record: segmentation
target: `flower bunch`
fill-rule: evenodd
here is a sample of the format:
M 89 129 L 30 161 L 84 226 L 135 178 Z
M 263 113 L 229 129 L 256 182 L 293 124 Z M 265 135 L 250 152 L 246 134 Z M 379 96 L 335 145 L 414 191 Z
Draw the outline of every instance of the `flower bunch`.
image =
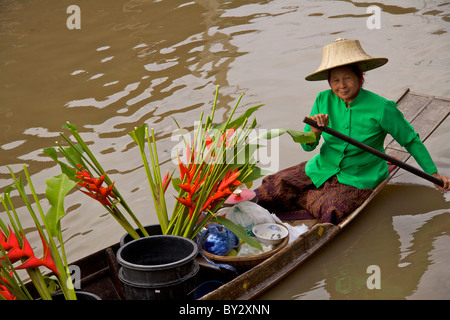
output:
M 197 174 L 197 178 L 193 182 L 192 172 L 185 167 L 180 162 L 179 166 L 180 168 L 181 178 L 187 177 L 187 182 L 178 185 L 179 188 L 187 193 L 187 195 L 183 197 L 176 197 L 177 200 L 189 209 L 189 217 L 191 218 L 198 204 L 196 197 L 196 193 L 202 186 L 206 178 L 205 176 L 200 182 L 201 172 Z M 234 186 L 238 186 L 242 184 L 237 178 L 240 173 L 237 168 L 236 170 L 227 172 L 223 180 L 211 190 L 204 204 L 203 203 L 200 211 L 211 210 L 216 206 L 218 202 L 233 193 L 230 188 Z
M 262 176 L 260 169 L 257 167 L 253 154 L 257 147 L 249 142 L 249 135 L 256 125 L 256 120 L 249 123 L 248 119 L 260 106 L 250 108 L 234 120 L 233 117 L 242 96 L 238 100 L 227 121 L 220 124 L 214 124 L 214 115 L 217 103 L 218 91 L 217 87 L 214 103 L 211 114 L 204 119 L 202 113 L 192 140 L 183 137 L 183 150 L 185 158 L 178 156 L 178 165 L 179 177 L 172 178 L 172 183 L 178 195 L 171 215 L 169 215 L 166 204 L 165 191 L 162 184 L 163 180 L 161 175 L 154 131 L 145 125 L 135 129 L 130 135 L 139 147 L 149 183 L 157 214 L 163 233 L 194 238 L 205 225 L 212 221 L 218 221 L 251 244 L 259 247 L 259 244 L 246 237 L 239 228 L 230 221 L 216 216 L 217 211 L 228 197 L 238 186 L 251 181 Z M 148 145 L 149 159 L 145 151 L 146 141 Z
M 17 296 L 16 298 L 9 290 L 7 286 L 9 284 L 6 278 L 0 276 L 0 283 L 5 283 L 7 285 L 2 285 L 0 284 L 0 301 L 1 299 L 8 300 L 17 300 Z
M 142 237 L 135 229 L 139 229 L 144 236 L 148 236 L 147 232 L 135 215 L 123 197 L 90 149 L 79 133 L 75 125 L 68 122 L 63 125 L 63 129 L 68 129 L 77 142 L 75 145 L 68 137 L 61 133 L 62 138 L 70 145 L 68 147 L 64 147 L 59 144 L 57 148 L 48 148 L 44 149 L 44 153 L 48 155 L 60 165 L 62 173 L 66 174 L 69 178 L 77 184 L 82 192 L 99 202 L 134 239 Z M 67 159 L 67 163 L 58 160 L 58 151 Z M 130 222 L 130 217 L 133 222 Z M 122 209 L 119 208 L 119 204 Z M 132 224 L 134 222 L 136 226 Z
M 0 229 L 0 245 L 7 254 L 0 258 L 0 260 L 4 260 L 7 258 L 12 263 L 23 259 L 27 260 L 15 268 L 17 270 L 21 269 L 34 268 L 45 266 L 56 274 L 59 274 L 50 252 L 48 243 L 40 233 L 42 243 L 44 250 L 42 260 L 36 257 L 32 248 L 28 241 L 21 231 L 18 237 L 9 226 L 9 235 L 7 238 Z M 19 238 L 21 238 L 23 245 L 20 245 Z
M 108 207 L 112 208 L 113 204 L 110 198 L 117 199 L 112 191 L 114 187 L 114 182 L 110 185 L 106 187 L 101 187 L 107 174 L 103 174 L 100 178 L 96 178 L 92 177 L 90 173 L 79 164 L 77 164 L 79 171 L 77 171 L 75 175 L 80 181 L 78 185 L 87 189 L 89 191 L 81 191 L 91 197 L 97 200 L 102 204 Z
M 178 156 L 179 177 L 173 177 L 176 169 L 170 170 L 162 177 L 154 130 L 142 125 L 129 133 L 139 149 L 149 185 L 154 206 L 163 234 L 177 235 L 193 239 L 205 225 L 213 220 L 222 224 L 250 244 L 260 247 L 259 243 L 247 237 L 245 231 L 226 219 L 216 216 L 216 212 L 223 204 L 226 199 L 239 185 L 249 183 L 265 175 L 257 165 L 254 154 L 260 146 L 251 141 L 250 136 L 257 124 L 255 118 L 250 123 L 249 118 L 261 105 L 247 109 L 243 114 L 233 119 L 234 114 L 242 97 L 240 96 L 226 122 L 214 125 L 214 117 L 219 92 L 217 87 L 211 114 L 204 119 L 202 112 L 192 140 L 183 136 L 183 143 L 182 147 L 185 157 Z M 119 204 L 132 219 L 144 236 L 148 234 L 136 217 L 78 132 L 76 126 L 68 122 L 62 127 L 70 130 L 77 143 L 60 134 L 70 146 L 65 148 L 58 144 L 58 149 L 66 159 L 68 164 L 58 160 L 57 150 L 52 147 L 43 151 L 61 165 L 62 172 L 84 189 L 84 193 L 100 202 L 134 239 L 141 237 L 119 208 Z M 316 140 L 313 134 L 283 129 L 274 129 L 255 139 L 270 139 L 287 132 L 298 142 L 311 142 Z M 176 199 L 171 215 L 167 207 L 166 192 L 171 182 L 177 195 L 170 194 Z
M 56 285 L 60 288 L 66 299 L 76 299 L 75 292 L 69 272 L 62 236 L 60 221 L 65 214 L 64 207 L 64 198 L 75 185 L 63 174 L 47 179 L 46 197 L 51 207 L 45 215 L 29 175 L 27 168 L 24 165 L 24 173 L 33 197 L 34 203 L 29 200 L 21 175 L 18 179 L 10 168 L 14 184 L 6 189 L 4 196 L 0 196 L 1 202 L 9 219 L 9 223 L 5 223 L 0 217 L 0 299 L 29 299 L 33 298 L 16 270 L 25 269 L 40 297 L 45 300 L 50 300 L 52 291 L 48 286 L 49 281 L 56 281 Z M 42 242 L 43 252 L 42 258 L 36 257 L 33 249 L 26 237 L 17 212 L 13 204 L 11 194 L 12 190 L 17 190 L 20 198 L 23 202 L 33 220 Z M 39 267 L 45 267 L 55 274 L 50 277 L 43 274 Z M 34 211 L 36 206 L 39 214 Z

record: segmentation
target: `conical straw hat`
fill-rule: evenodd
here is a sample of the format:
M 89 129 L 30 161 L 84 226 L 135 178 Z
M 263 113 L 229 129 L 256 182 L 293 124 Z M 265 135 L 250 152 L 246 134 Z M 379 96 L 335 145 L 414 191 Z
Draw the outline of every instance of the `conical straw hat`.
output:
M 329 45 L 325 46 L 323 49 L 323 55 L 321 64 L 315 72 L 307 76 L 305 79 L 309 81 L 327 80 L 329 70 L 338 67 L 350 64 L 358 64 L 363 72 L 377 68 L 388 62 L 388 58 L 374 58 L 368 55 L 362 48 L 359 41 L 339 38 Z

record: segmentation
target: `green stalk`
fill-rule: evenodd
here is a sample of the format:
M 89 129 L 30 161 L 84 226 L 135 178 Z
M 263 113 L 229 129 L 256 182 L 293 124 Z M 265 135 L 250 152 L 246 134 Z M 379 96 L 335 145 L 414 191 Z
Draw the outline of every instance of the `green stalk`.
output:
M 60 134 L 69 145 L 80 157 L 80 158 L 88 164 L 88 167 L 90 167 L 94 169 L 97 175 L 101 176 L 103 174 L 102 171 L 105 172 L 100 168 L 99 170 L 90 160 L 84 156 L 82 152 L 79 151 L 75 144 L 72 143 L 64 134 L 60 133 Z M 74 168 L 77 168 L 78 161 L 74 160 L 65 150 L 63 147 L 58 144 L 59 150 Z M 84 143 L 79 145 L 82 147 L 83 151 L 89 150 L 88 146 Z M 89 168 L 85 168 L 89 171 L 90 171 Z M 70 132 L 73 134 L 73 131 Z
M 56 245 L 52 236 L 49 235 L 48 238 L 50 246 L 50 250 L 57 269 L 60 275 L 60 280 L 62 284 L 61 288 L 66 298 L 70 300 L 76 300 L 76 295 L 74 290 L 68 288 L 68 284 L 72 282 L 69 274 L 68 276 L 68 269 L 66 265 L 64 265 Z M 33 185 L 26 166 L 24 166 L 24 172 L 34 199 L 42 220 L 46 229 L 49 230 L 46 219 Z M 37 226 L 41 234 L 46 241 L 43 231 L 38 222 Z M 35 221 L 37 221 L 37 217 L 34 217 Z M 73 288 L 73 285 L 70 287 Z
M 157 186 L 159 186 L 159 192 L 158 196 L 159 202 L 158 202 L 160 209 L 160 214 L 163 216 L 166 227 L 168 224 L 168 218 L 167 207 L 165 199 L 164 190 L 162 183 L 160 166 L 159 161 L 159 157 L 156 144 L 156 140 L 153 128 L 151 130 L 151 135 L 152 141 L 150 145 L 150 138 L 148 134 L 148 130 L 146 130 L 147 138 L 149 145 L 149 149 L 152 144 L 153 147 L 152 158 L 154 166 L 154 170 L 153 170 L 155 177 L 156 182 L 157 180 Z
M 151 187 L 157 214 L 160 221 L 161 227 L 164 233 L 166 232 L 168 225 L 168 220 L 167 213 L 164 196 L 163 192 L 160 172 L 159 161 L 156 146 L 156 142 L 153 129 L 151 130 L 152 136 L 152 141 L 150 138 L 147 126 L 145 132 L 151 159 L 153 172 L 152 186 Z M 157 185 L 159 187 L 157 190 Z
M 44 278 L 38 269 L 34 268 L 31 268 L 26 270 L 29 276 L 32 281 L 34 286 L 42 299 L 45 300 L 52 300 L 51 294 L 50 293 L 45 282 Z
M 154 179 L 148 163 L 147 157 L 145 154 L 144 147 L 145 146 L 141 144 L 144 143 L 144 139 L 139 139 L 136 132 L 136 128 L 135 131 L 130 132 L 130 135 L 137 144 L 139 149 L 145 170 L 155 207 L 158 218 L 163 234 L 166 234 L 167 229 L 168 225 L 167 213 L 164 214 L 160 209 L 158 205 L 158 201 Z M 150 145 L 150 140 L 148 133 L 148 129 L 146 126 L 144 136 L 147 140 Z M 152 153 L 150 146 L 149 147 L 150 153 Z
M 227 121 L 224 126 L 225 131 L 226 129 L 227 128 L 230 121 L 231 121 L 232 117 L 238 106 L 243 96 L 243 94 L 241 94 L 236 103 L 229 117 L 228 117 Z
M 83 150 L 87 154 L 89 158 L 92 163 L 89 162 L 83 154 L 79 152 L 77 148 L 63 135 L 62 135 L 65 139 L 72 147 L 96 172 L 100 176 L 105 174 L 105 182 L 109 185 L 113 184 L 108 175 L 102 167 L 80 135 L 74 126 L 67 121 L 66 126 L 75 138 L 80 145 Z M 127 212 L 143 234 L 143 235 L 148 236 L 147 232 L 143 226 L 134 214 L 115 185 L 113 188 L 113 192 L 116 196 L 121 204 Z M 133 227 L 127 222 L 125 223 L 131 227 L 129 228 L 125 228 L 129 234 L 135 237 L 139 237 L 138 233 L 135 232 Z M 63 153 L 68 160 L 70 157 L 67 153 Z M 120 213 L 122 219 L 127 221 L 124 216 Z M 76 165 L 73 166 L 76 167 Z M 132 229 L 132 231 L 129 230 Z
M 43 299 L 51 299 L 50 293 L 49 293 L 42 275 L 39 270 L 32 268 L 34 269 L 26 269 L 36 289 Z M 26 194 L 25 193 L 22 182 L 17 180 L 11 168 L 9 168 L 17 189 L 20 195 L 28 209 L 32 217 L 39 232 L 43 235 L 41 227 L 36 215 L 33 210 Z M 32 185 L 30 184 L 33 196 L 39 209 L 42 210 L 39 205 L 39 201 Z M 26 176 L 28 181 L 29 175 L 25 165 L 24 167 Z M 59 256 L 59 254 L 56 258 L 53 254 L 54 259 L 56 265 L 56 261 Z M 43 214 L 41 211 L 41 218 Z M 45 225 L 45 218 L 44 223 Z
M 11 225 L 12 223 L 14 228 L 15 224 L 13 220 L 7 205 L 3 197 L 0 194 L 0 200 L 3 205 L 8 216 L 10 221 L 11 221 Z M 3 230 L 6 234 L 8 231 L 8 230 L 7 226 L 3 223 L 2 219 L 0 219 L 0 226 L 1 230 Z M 7 235 L 8 237 L 8 234 Z
M 211 123 L 208 124 L 208 121 L 206 124 L 207 126 L 211 124 L 212 124 L 214 117 L 216 107 L 217 103 L 219 90 L 219 86 L 217 84 L 216 88 L 214 101 L 211 115 Z

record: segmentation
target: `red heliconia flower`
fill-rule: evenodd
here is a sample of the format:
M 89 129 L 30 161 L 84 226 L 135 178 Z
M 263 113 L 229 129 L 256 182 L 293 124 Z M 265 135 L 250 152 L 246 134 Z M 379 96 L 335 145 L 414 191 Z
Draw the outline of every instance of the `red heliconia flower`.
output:
M 43 254 L 43 258 L 41 259 L 36 258 L 34 255 L 32 256 L 21 265 L 15 268 L 18 269 L 35 268 L 40 266 L 44 266 L 53 271 L 56 275 L 60 275 L 57 269 L 47 243 L 40 232 L 39 232 L 44 250 Z M 24 241 L 26 240 L 24 237 Z
M 188 183 L 189 182 L 190 182 L 189 170 L 188 169 L 181 161 L 179 158 L 178 164 L 180 173 L 180 177 L 183 182 L 187 174 Z
M 230 128 L 222 134 L 220 138 L 218 143 L 220 144 L 224 142 L 225 142 L 225 146 L 228 146 L 229 144 L 228 138 L 229 139 L 235 133 L 236 129 L 234 128 Z M 212 144 L 213 140 L 212 138 L 208 136 L 205 140 L 205 144 L 206 144 L 208 151 L 211 147 L 211 143 Z
M 21 248 L 18 239 L 16 235 L 9 226 L 9 233 L 8 241 L 2 243 L 2 247 L 7 253 L 7 257 L 12 264 L 19 260 L 27 258 L 26 262 L 15 268 L 18 269 L 35 268 L 40 266 L 44 266 L 48 268 L 55 273 L 58 274 L 58 272 L 50 252 L 48 244 L 39 232 L 44 249 L 44 254 L 43 259 L 39 259 L 36 257 L 32 248 L 25 236 L 21 232 L 21 237 L 23 241 L 23 245 Z M 3 232 L 0 238 L 4 238 Z M 1 257 L 0 260 L 5 259 L 5 257 Z
M 17 300 L 17 298 L 11 293 L 6 285 L 9 285 L 9 283 L 7 279 L 1 276 L 0 275 L 0 280 L 2 280 L 5 285 L 4 286 L 1 282 L 0 285 L 0 295 L 3 296 L 4 299 L 9 300 Z M 13 271 L 11 271 L 10 274 L 11 278 L 13 275 Z
M 96 179 L 92 177 L 90 173 L 86 170 L 78 163 L 79 170 L 81 170 L 76 172 L 76 177 L 81 180 L 78 185 L 87 189 L 89 191 L 81 191 L 91 197 L 97 200 L 101 203 L 106 206 L 112 207 L 112 204 L 108 197 L 116 198 L 112 191 L 114 187 L 114 181 L 110 186 L 106 187 L 101 186 L 103 183 L 105 178 L 105 174 L 101 177 Z
M 9 284 L 7 279 L 3 277 L 0 275 L 0 280 L 2 280 L 5 284 Z M 11 271 L 10 274 L 11 278 L 13 275 L 13 271 Z
M 230 128 L 232 129 L 228 129 L 221 137 L 219 141 L 219 143 L 225 142 L 226 147 L 227 146 L 229 145 L 229 141 L 228 141 L 235 132 L 236 131 L 235 128 Z
M 211 145 L 213 141 L 211 137 L 210 136 L 206 137 L 205 142 L 205 143 L 208 149 L 210 149 Z
M 162 182 L 163 192 L 165 193 L 170 183 L 171 179 L 169 175 L 169 172 L 167 172 L 164 177 Z
M 7 241 L 2 241 L 2 245 L 3 249 L 7 252 L 7 256 L 9 260 L 13 263 L 24 257 L 29 257 L 34 256 L 33 250 L 28 242 L 25 237 L 21 234 L 24 243 L 21 249 L 17 236 L 16 236 L 9 226 L 9 236 Z M 4 239 L 3 232 L 0 237 Z M 0 257 L 0 260 L 5 259 L 5 257 Z
M 213 208 L 218 202 L 232 193 L 230 187 L 239 185 L 242 183 L 237 179 L 241 173 L 237 168 L 233 171 L 228 171 L 221 182 L 212 189 L 207 199 L 200 210 L 202 211 Z M 179 185 L 180 189 L 186 192 L 187 196 L 183 198 L 176 197 L 177 200 L 189 209 L 190 219 L 197 205 L 197 204 L 194 198 L 195 193 L 204 182 L 206 179 L 207 173 L 202 180 L 200 180 L 201 172 L 197 172 L 197 177 L 193 184 L 191 172 L 180 162 L 179 165 L 182 176 L 187 177 L 185 182 Z
M 195 150 L 195 143 L 192 148 L 192 150 L 188 143 L 187 142 L 186 147 L 186 159 L 188 163 L 194 162 L 195 156 L 196 158 L 197 152 Z
M 186 192 L 189 193 L 191 193 L 191 187 L 189 183 L 183 183 L 185 184 L 180 184 L 177 186 L 181 187 L 179 188 Z
M 9 243 L 6 236 L 5 236 L 1 230 L 0 231 L 0 245 L 5 251 L 9 251 L 12 247 Z
M 228 188 L 229 188 L 230 185 L 232 185 L 236 186 L 241 184 L 241 182 L 236 179 L 240 176 L 240 171 L 237 169 L 233 170 L 235 171 L 229 171 L 226 173 L 224 178 L 219 185 L 218 188 L 219 191 L 222 191 Z
M 23 237 L 23 248 L 20 248 L 20 246 L 15 246 L 8 252 L 7 256 L 9 260 L 13 263 L 21 259 L 22 258 L 28 257 L 29 258 L 34 256 L 34 253 L 29 243 L 26 239 L 27 238 Z
M 189 208 L 193 206 L 193 203 L 190 197 L 190 195 L 185 198 L 175 197 L 180 203 Z
M 9 300 L 17 300 L 17 298 L 10 292 L 6 286 L 2 285 L 0 285 L 0 295 L 3 296 L 4 299 Z

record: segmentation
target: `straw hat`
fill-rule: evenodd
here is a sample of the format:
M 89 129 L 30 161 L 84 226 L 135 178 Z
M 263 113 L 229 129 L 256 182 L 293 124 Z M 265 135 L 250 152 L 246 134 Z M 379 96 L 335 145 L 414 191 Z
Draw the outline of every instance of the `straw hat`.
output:
M 307 76 L 305 79 L 309 81 L 327 80 L 329 70 L 345 65 L 357 63 L 363 72 L 377 68 L 388 62 L 388 58 L 374 58 L 365 53 L 358 40 L 352 40 L 340 38 L 323 48 L 323 55 L 321 64 L 315 72 Z

